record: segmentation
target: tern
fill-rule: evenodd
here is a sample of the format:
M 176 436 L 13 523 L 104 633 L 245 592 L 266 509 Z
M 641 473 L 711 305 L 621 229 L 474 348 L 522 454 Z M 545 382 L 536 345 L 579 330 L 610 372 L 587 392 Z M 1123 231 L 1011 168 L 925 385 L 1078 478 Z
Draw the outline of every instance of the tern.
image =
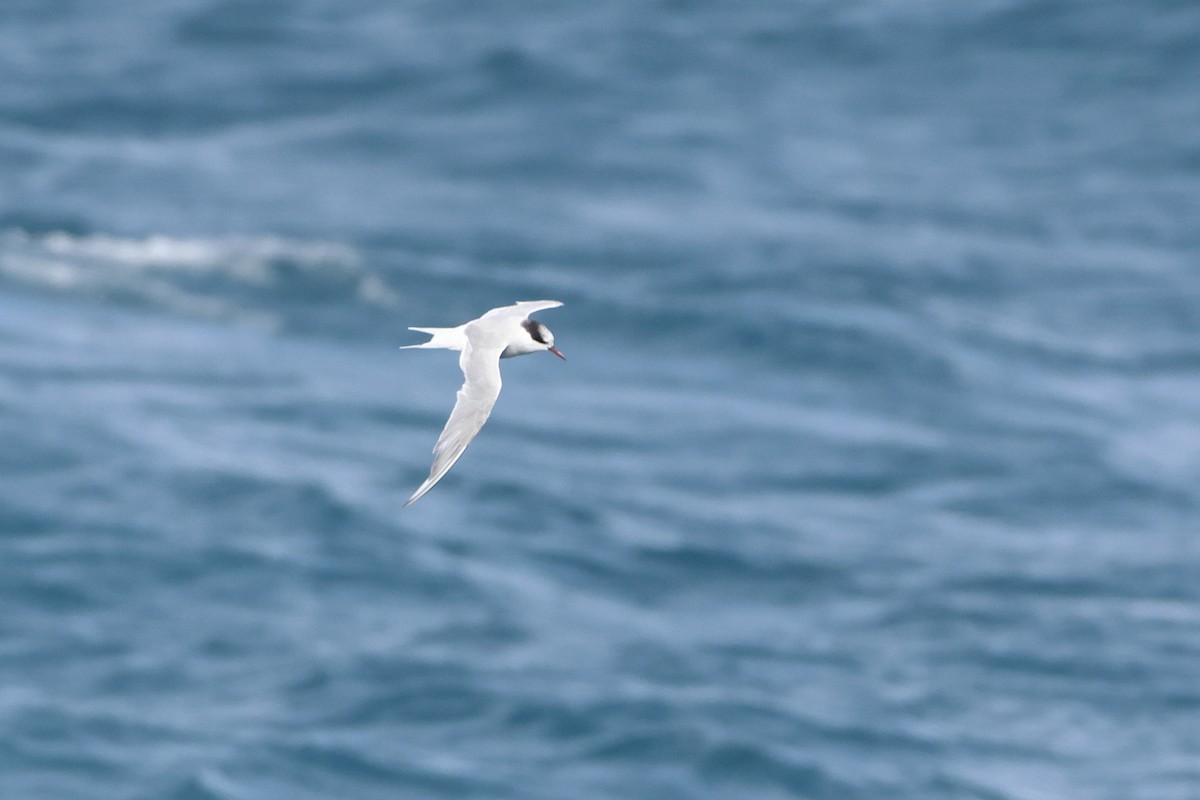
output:
M 547 350 L 565 361 L 565 355 L 555 347 L 553 333 L 543 324 L 528 317 L 534 312 L 563 306 L 561 302 L 552 300 L 524 301 L 490 310 L 480 317 L 453 328 L 408 328 L 431 335 L 431 339 L 424 343 L 406 346 L 400 349 L 446 349 L 462 351 L 458 362 L 465 377 L 454 407 L 433 449 L 434 460 L 428 477 L 404 504 L 406 508 L 427 493 L 450 469 L 484 425 L 499 395 L 502 386 L 499 359 Z

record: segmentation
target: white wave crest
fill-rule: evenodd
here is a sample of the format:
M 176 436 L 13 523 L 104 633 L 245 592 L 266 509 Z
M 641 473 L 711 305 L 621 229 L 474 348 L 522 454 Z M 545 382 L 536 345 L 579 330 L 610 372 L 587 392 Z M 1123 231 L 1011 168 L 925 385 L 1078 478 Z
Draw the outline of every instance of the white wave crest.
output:
M 60 231 L 34 234 L 15 228 L 0 233 L 0 277 L 27 285 L 67 293 L 107 296 L 125 296 L 183 313 L 211 316 L 275 317 L 269 298 L 287 282 L 311 283 L 317 290 L 326 285 L 348 292 L 356 302 L 391 308 L 399 304 L 399 297 L 382 276 L 368 269 L 358 252 L 348 245 L 332 242 L 291 240 L 276 236 L 248 237 L 194 238 L 157 235 L 140 238 L 100 234 L 78 235 Z M 237 289 L 254 290 L 256 308 L 246 308 L 247 299 Z

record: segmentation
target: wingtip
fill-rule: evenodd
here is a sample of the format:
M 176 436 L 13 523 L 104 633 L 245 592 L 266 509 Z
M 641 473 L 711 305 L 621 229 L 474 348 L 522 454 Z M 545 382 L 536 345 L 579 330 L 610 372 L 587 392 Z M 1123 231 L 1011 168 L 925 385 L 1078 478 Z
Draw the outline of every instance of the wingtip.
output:
M 407 508 L 422 497 L 432 488 L 433 484 L 427 480 L 403 503 L 402 508 Z

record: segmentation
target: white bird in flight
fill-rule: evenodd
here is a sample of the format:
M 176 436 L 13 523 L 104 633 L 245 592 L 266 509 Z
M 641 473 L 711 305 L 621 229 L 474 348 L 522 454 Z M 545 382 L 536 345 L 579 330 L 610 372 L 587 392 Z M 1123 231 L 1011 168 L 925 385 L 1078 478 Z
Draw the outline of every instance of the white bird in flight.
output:
M 433 449 L 435 456 L 429 476 L 404 504 L 406 508 L 424 495 L 448 472 L 480 430 L 488 418 L 501 390 L 499 359 L 546 350 L 566 361 L 565 355 L 555 347 L 553 335 L 545 325 L 529 318 L 530 314 L 540 310 L 561 307 L 562 303 L 554 300 L 524 301 L 490 310 L 478 318 L 453 328 L 408 328 L 432 335 L 429 341 L 401 349 L 422 348 L 461 350 L 459 365 L 464 374 L 464 383 L 458 392 L 455 406 Z

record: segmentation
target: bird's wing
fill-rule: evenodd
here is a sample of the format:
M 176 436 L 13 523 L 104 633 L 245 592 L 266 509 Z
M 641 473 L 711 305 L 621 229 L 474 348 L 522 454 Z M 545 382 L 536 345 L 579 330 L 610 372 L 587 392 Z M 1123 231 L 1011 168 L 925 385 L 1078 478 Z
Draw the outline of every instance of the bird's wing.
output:
M 424 495 L 442 478 L 459 458 L 487 420 L 500 392 L 502 384 L 499 363 L 499 357 L 504 348 L 474 343 L 469 338 L 461 353 L 459 363 L 465 377 L 463 385 L 458 392 L 455 406 L 433 450 L 435 456 L 429 476 L 405 503 L 405 508 Z
M 520 301 L 511 305 L 492 309 L 483 315 L 479 320 L 491 320 L 499 318 L 510 318 L 523 319 L 540 310 L 559 307 L 563 305 L 562 301 L 550 300 L 538 300 L 536 301 Z

